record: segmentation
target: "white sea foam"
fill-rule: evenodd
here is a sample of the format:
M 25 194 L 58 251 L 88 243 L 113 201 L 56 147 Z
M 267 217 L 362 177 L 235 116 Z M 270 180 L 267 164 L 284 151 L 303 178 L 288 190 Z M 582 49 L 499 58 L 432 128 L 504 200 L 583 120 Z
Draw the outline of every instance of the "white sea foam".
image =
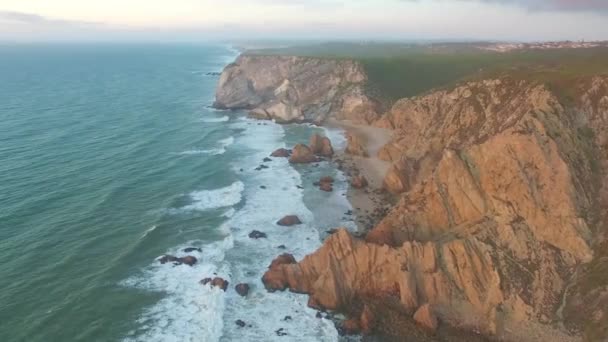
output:
M 184 151 L 179 153 L 179 155 L 187 156 L 198 155 L 221 155 L 225 153 L 227 147 L 231 146 L 234 142 L 234 137 L 227 137 L 229 138 L 222 139 L 218 141 L 219 147 L 210 149 L 193 149 Z
M 229 121 L 230 118 L 227 116 L 224 116 L 220 117 L 206 117 L 201 119 L 201 122 L 208 123 L 218 123 L 225 122 Z
M 244 185 L 241 181 L 231 184 L 230 186 L 218 189 L 195 191 L 189 194 L 192 203 L 180 209 L 186 211 L 197 210 L 201 211 L 232 206 L 239 203 L 242 198 L 242 193 L 244 189 Z
M 125 337 L 124 341 L 151 341 L 156 342 L 177 341 L 193 341 L 214 342 L 219 340 L 222 334 L 223 326 L 222 314 L 225 307 L 225 295 L 220 289 L 199 285 L 200 278 L 204 275 L 211 276 L 215 273 L 227 275 L 231 272 L 223 262 L 226 250 L 232 248 L 232 239 L 228 237 L 222 241 L 206 246 L 201 253 L 195 251 L 187 254 L 196 257 L 200 262 L 192 267 L 185 265 L 176 266 L 169 264 L 162 265 L 156 261 L 143 271 L 141 275 L 132 277 L 124 281 L 121 285 L 164 294 L 164 298 L 143 312 L 137 321 L 139 329 L 132 331 Z M 167 252 L 177 256 L 187 255 L 179 251 L 185 246 Z M 229 281 L 229 277 L 223 276 Z

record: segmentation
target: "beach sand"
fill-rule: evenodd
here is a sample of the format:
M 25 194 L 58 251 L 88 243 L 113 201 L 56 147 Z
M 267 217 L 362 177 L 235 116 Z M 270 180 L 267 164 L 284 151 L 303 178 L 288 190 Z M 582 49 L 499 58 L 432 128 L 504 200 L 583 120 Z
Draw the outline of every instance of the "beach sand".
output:
M 357 125 L 347 121 L 329 120 L 326 125 L 340 128 L 360 138 L 370 157 L 362 157 L 345 154 L 344 151 L 337 151 L 336 159 L 341 165 L 342 170 L 347 176 L 362 175 L 367 179 L 369 187 L 362 189 L 349 188 L 347 196 L 353 208 L 353 212 L 357 219 L 357 225 L 360 233 L 365 233 L 373 228 L 385 215 L 396 199 L 382 188 L 384 177 L 391 164 L 378 158 L 378 151 L 391 140 L 392 132 L 388 130 L 376 127 Z

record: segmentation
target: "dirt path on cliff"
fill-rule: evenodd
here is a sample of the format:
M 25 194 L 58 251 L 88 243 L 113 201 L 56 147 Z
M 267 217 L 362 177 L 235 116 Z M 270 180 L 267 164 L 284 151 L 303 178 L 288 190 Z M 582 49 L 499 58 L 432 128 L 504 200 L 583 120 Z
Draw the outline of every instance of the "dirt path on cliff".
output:
M 369 187 L 365 189 L 356 189 L 350 188 L 347 195 L 351 203 L 357 218 L 357 224 L 360 232 L 365 232 L 373 228 L 381 218 L 383 218 L 386 210 L 392 206 L 392 200 L 382 191 L 384 178 L 390 166 L 390 163 L 379 159 L 377 156 L 380 149 L 390 141 L 392 135 L 391 131 L 385 129 L 368 126 L 357 125 L 347 121 L 331 120 L 327 122 L 327 126 L 337 127 L 358 137 L 367 151 L 369 157 L 362 157 L 347 155 L 341 150 L 337 156 L 344 161 L 344 171 L 347 176 L 358 173 L 364 176 L 369 182 Z

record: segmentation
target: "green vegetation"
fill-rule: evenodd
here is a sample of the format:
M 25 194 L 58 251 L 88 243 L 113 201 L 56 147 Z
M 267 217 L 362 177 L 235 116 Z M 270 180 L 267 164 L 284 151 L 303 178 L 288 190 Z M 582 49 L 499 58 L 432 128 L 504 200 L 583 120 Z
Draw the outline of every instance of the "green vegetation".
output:
M 419 95 L 432 89 L 448 87 L 462 81 L 505 76 L 542 82 L 548 85 L 566 100 L 574 98 L 574 82 L 582 77 L 599 74 L 608 74 L 608 48 L 537 50 L 522 50 L 504 53 L 493 52 L 480 49 L 485 43 L 408 44 L 388 43 L 328 43 L 315 45 L 259 50 L 249 52 L 256 54 L 284 54 L 324 58 L 345 58 L 359 60 L 364 66 L 369 76 L 369 91 L 377 97 L 391 103 L 401 98 Z

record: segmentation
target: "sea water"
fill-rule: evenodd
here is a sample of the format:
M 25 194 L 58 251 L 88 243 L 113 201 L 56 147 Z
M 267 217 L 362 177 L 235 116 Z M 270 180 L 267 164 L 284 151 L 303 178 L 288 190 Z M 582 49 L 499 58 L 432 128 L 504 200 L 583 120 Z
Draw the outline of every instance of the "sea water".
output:
M 247 119 L 245 113 L 210 109 L 218 79 L 214 74 L 237 56 L 229 46 L 196 44 L 121 45 L 103 44 L 33 44 L 29 45 L 0 45 L 0 282 L 0 341 L 337 341 L 339 336 L 331 321 L 316 318 L 315 311 L 306 307 L 307 297 L 291 293 L 266 293 L 260 278 L 274 257 L 287 251 L 299 260 L 319 247 L 328 230 L 342 225 L 353 229 L 355 224 L 342 214 L 351 208 L 345 197 L 346 180 L 329 162 L 294 167 L 284 159 L 262 162 L 273 150 L 307 141 L 312 133 L 328 134 L 338 149 L 345 144 L 341 132 L 304 125 L 281 125 Z M 195 266 L 161 264 L 155 259 L 164 254 L 195 256 L 199 261 Z M 311 184 L 325 174 L 337 178 L 334 193 L 322 193 Z M 198 284 L 202 278 L 219 276 L 231 282 L 227 292 Z M 297 214 L 305 224 L 292 228 L 279 227 L 274 223 L 285 215 Z M 233 291 L 236 283 L 250 283 L 251 291 L 245 299 Z M 247 237 L 253 229 L 265 232 L 269 238 L 256 240 Z M 202 252 L 183 253 L 185 247 L 200 247 Z M 241 329 L 234 322 L 240 318 L 248 325 Z M 278 336 L 276 331 L 282 328 L 286 336 Z M 257 171 L 262 163 L 269 168 Z

